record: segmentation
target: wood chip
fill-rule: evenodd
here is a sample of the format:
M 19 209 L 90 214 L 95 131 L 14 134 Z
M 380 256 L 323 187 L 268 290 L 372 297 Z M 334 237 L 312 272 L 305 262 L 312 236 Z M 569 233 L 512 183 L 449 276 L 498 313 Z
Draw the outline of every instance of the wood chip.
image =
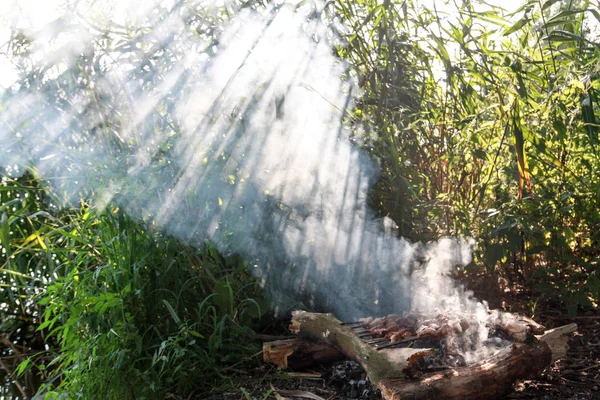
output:
M 292 377 L 303 378 L 312 379 L 321 378 L 323 374 L 319 373 L 301 372 L 289 372 L 285 375 Z
M 324 398 L 317 395 L 313 393 L 307 391 L 295 390 L 278 390 L 276 391 L 285 396 L 290 396 L 298 398 L 302 398 L 316 400 L 325 400 Z
M 274 395 L 276 399 L 277 400 L 293 400 L 291 399 L 283 396 L 279 394 L 275 388 L 271 384 L 271 390 L 272 390 Z

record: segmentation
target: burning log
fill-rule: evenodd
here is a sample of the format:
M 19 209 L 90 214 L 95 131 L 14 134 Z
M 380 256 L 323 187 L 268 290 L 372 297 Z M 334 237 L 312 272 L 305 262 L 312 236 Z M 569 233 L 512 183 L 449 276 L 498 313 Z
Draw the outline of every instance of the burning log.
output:
M 362 318 L 358 323 L 371 333 L 379 336 L 388 338 L 393 342 L 415 335 L 420 338 L 438 339 L 466 332 L 469 328 L 471 323 L 464 318 L 454 317 L 441 313 L 434 315 L 425 315 L 411 312 L 403 315 L 391 315 L 379 318 Z M 507 314 L 503 318 L 499 318 L 496 328 L 502 330 L 505 335 L 519 342 L 524 342 L 532 338 L 532 334 L 539 335 L 544 334 L 545 327 L 524 316 Z
M 516 341 L 523 342 L 531 338 L 533 334 L 537 335 L 544 334 L 545 330 L 545 327 L 537 323 L 531 319 L 524 316 L 516 315 L 506 321 L 500 321 L 498 327 L 502 329 L 511 337 Z
M 433 354 L 434 350 L 427 348 L 423 349 L 403 348 L 387 348 L 379 351 L 359 338 L 348 325 L 344 325 L 331 314 L 310 313 L 302 311 L 294 311 L 290 330 L 304 337 L 310 338 L 327 343 L 337 348 L 348 357 L 359 363 L 365 370 L 371 381 L 375 383 L 385 378 L 395 378 L 405 376 L 413 367 L 418 359 L 427 355 Z
M 529 319 L 507 314 L 495 328 L 501 332 L 501 337 L 513 338 L 514 342 L 502 340 L 506 345 L 484 360 L 470 365 L 438 366 L 423 368 L 425 358 L 436 352 L 433 348 L 389 348 L 407 343 L 424 345 L 449 341 L 449 336 L 468 329 L 467 323 L 456 318 L 447 318 L 442 315 L 427 319 L 420 315 L 389 316 L 384 318 L 363 320 L 353 323 L 343 324 L 330 314 L 318 314 L 299 311 L 293 313 L 290 329 L 301 336 L 305 347 L 297 347 L 298 351 L 315 346 L 316 342 L 307 342 L 305 337 L 336 347 L 344 354 L 362 365 L 372 383 L 378 386 L 386 400 L 415 399 L 465 399 L 470 400 L 499 398 L 511 391 L 514 381 L 539 375 L 553 361 L 564 354 L 568 334 L 577 329 L 575 324 L 550 330 L 539 336 L 545 330 L 542 326 Z M 393 342 L 394 335 L 399 336 Z

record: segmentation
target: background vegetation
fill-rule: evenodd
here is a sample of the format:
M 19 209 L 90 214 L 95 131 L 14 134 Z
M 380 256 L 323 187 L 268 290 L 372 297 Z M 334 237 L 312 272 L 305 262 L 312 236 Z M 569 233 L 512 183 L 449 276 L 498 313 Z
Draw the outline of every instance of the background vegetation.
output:
M 435 9 L 415 9 L 405 2 L 396 5 L 376 2 L 351 5 L 340 2 L 337 10 L 352 28 L 347 47 L 340 49 L 341 56 L 349 58 L 361 71 L 366 95 L 357 113 L 369 124 L 374 124 L 377 137 L 370 142 L 373 154 L 384 161 L 383 174 L 374 198 L 382 213 L 391 216 L 401 228 L 401 234 L 416 240 L 428 240 L 444 235 L 470 235 L 478 238 L 477 266 L 485 272 L 499 272 L 512 282 L 522 281 L 542 295 L 557 297 L 574 314 L 580 305 L 590 306 L 599 299 L 598 251 L 600 240 L 600 186 L 598 140 L 599 40 L 597 28 L 600 12 L 591 2 L 529 1 L 512 14 L 504 15 L 497 9 L 482 9 L 474 2 L 463 2 L 452 19 Z
M 350 120 L 362 145 L 382 164 L 381 178 L 372 194 L 372 205 L 399 224 L 400 234 L 413 240 L 433 240 L 445 235 L 468 235 L 477 238 L 478 250 L 469 274 L 495 274 L 505 278 L 512 287 L 523 286 L 533 300 L 553 302 L 572 315 L 583 307 L 595 307 L 600 297 L 600 160 L 599 147 L 600 39 L 595 29 L 600 19 L 598 7 L 589 1 L 527 1 L 513 15 L 469 0 L 454 6 L 458 12 L 448 16 L 446 7 L 420 7 L 412 1 L 338 1 L 329 5 L 327 18 L 341 20 L 346 27 L 336 54 L 352 65 L 364 93 Z M 0 361 L 15 381 L 13 391 L 55 398 L 114 399 L 164 398 L 167 394 L 188 395 L 224 385 L 241 369 L 259 361 L 252 334 L 270 323 L 267 304 L 241 258 L 219 254 L 210 243 L 182 243 L 124 215 L 115 205 L 100 210 L 89 206 L 83 197 L 78 208 L 59 208 L 61 194 L 48 191 L 34 170 L 23 173 L 6 168 L 0 186 Z M 28 37 L 16 34 L 7 49 L 22 67 L 21 89 L 34 85 L 52 85 L 52 80 L 43 80 L 44 65 L 27 64 Z M 82 54 L 80 63 L 60 76 L 92 94 L 90 68 L 98 68 L 97 54 Z M 209 17 L 197 10 L 189 16 L 194 33 L 216 41 L 219 27 L 230 14 L 210 14 L 210 24 L 197 23 Z M 139 39 L 134 32 L 124 32 L 117 40 L 104 42 L 115 54 L 129 51 Z M 0 109 L 11 99 L 9 91 L 0 98 Z M 236 7 L 262 7 L 260 3 L 244 2 Z M 56 101 L 69 100 L 60 91 Z

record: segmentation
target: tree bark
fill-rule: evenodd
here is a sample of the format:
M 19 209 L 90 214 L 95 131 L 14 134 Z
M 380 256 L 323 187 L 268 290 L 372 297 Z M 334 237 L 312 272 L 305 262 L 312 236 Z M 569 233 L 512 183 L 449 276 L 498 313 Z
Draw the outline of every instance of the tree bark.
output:
M 501 350 L 493 356 L 474 365 L 433 373 L 419 373 L 414 367 L 415 361 L 422 356 L 433 353 L 434 349 L 417 349 L 403 348 L 376 350 L 364 342 L 350 329 L 330 314 L 319 314 L 297 311 L 293 315 L 290 330 L 305 338 L 310 338 L 335 347 L 343 354 L 361 364 L 372 382 L 380 388 L 384 399 L 388 400 L 451 399 L 479 400 L 488 399 L 498 399 L 512 391 L 512 385 L 516 380 L 538 376 L 555 360 L 564 355 L 569 333 L 573 332 L 578 326 L 573 324 L 549 330 L 539 337 L 531 334 L 540 332 L 543 327 L 533 326 L 531 322 L 521 321 L 506 328 L 517 341 Z M 302 340 L 299 344 L 285 344 L 280 350 L 276 349 L 280 344 L 270 345 L 268 352 L 273 353 L 284 353 L 286 358 L 295 353 L 297 357 L 311 363 L 315 361 L 315 355 L 302 357 L 297 353 L 307 350 L 318 353 L 324 349 L 312 350 L 317 343 Z M 527 330 L 521 329 L 528 324 Z
M 498 399 L 512 391 L 512 385 L 516 380 L 540 375 L 551 362 L 551 352 L 546 343 L 541 342 L 530 345 L 523 343 L 515 342 L 492 357 L 472 366 L 440 373 L 424 374 L 419 380 L 393 379 L 383 379 L 377 384 L 386 400 L 405 400 L 434 399 L 443 400 L 454 399 L 471 400 Z
M 577 329 L 577 325 L 574 323 L 555 328 L 547 331 L 541 336 L 536 336 L 539 340 L 544 342 L 548 344 L 552 353 L 552 362 L 553 362 L 565 356 L 568 350 L 568 341 L 569 335 Z

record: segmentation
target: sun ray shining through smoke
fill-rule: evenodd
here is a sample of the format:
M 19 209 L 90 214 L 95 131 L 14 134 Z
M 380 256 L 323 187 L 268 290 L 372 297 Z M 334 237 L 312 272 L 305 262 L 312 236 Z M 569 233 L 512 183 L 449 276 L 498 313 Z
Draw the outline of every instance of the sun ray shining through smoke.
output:
M 101 12 L 102 3 L 94 2 L 84 8 L 81 1 L 75 9 L 65 8 L 61 21 L 69 25 L 69 35 L 57 27 L 32 32 L 35 73 L 2 94 L 0 137 L 3 166 L 33 167 L 68 202 L 92 194 L 99 207 L 111 203 L 179 238 L 199 244 L 209 238 L 222 252 L 242 254 L 280 312 L 304 305 L 336 313 L 342 319 L 414 309 L 430 312 L 441 310 L 473 313 L 485 325 L 488 308 L 454 285 L 449 277 L 452 267 L 469 263 L 472 242 L 448 239 L 426 246 L 414 245 L 395 234 L 390 221 L 377 219 L 366 203 L 370 186 L 377 178 L 377 164 L 351 142 L 344 120 L 359 93 L 346 65 L 331 52 L 333 36 L 322 15 L 324 4 L 312 3 L 297 7 L 287 3 L 265 8 L 230 10 L 232 16 L 225 21 L 204 2 L 177 3 L 149 8 L 116 24 L 107 17 L 91 19 L 90 15 Z M 424 257 L 425 269 L 416 269 Z

